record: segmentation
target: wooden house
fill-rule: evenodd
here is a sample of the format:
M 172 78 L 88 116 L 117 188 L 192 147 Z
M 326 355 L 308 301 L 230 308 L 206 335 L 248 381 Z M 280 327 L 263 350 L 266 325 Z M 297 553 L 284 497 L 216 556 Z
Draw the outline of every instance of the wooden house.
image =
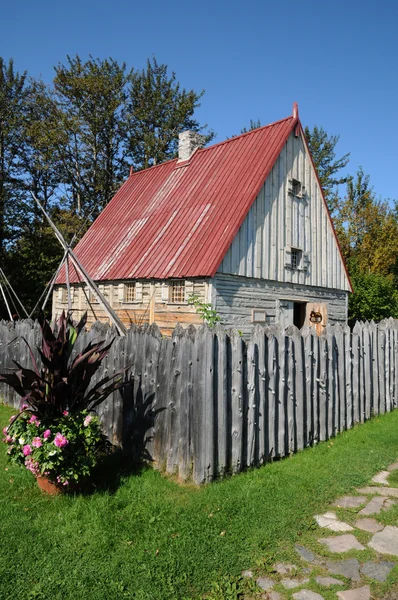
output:
M 346 323 L 348 294 L 352 291 L 348 275 L 295 104 L 292 116 L 206 148 L 201 147 L 201 137 L 192 131 L 180 134 L 179 158 L 131 174 L 76 247 L 75 252 L 118 316 L 126 325 L 156 322 L 163 333 L 170 334 L 177 322 L 184 326 L 201 323 L 202 319 L 188 300 L 194 294 L 217 311 L 224 325 L 248 334 L 254 324 L 313 325 L 320 328 L 328 323 Z M 71 269 L 72 306 L 75 316 L 92 306 L 95 316 L 89 311 L 91 320 L 108 318 Z M 60 272 L 53 297 L 53 317 L 67 307 L 65 272 Z

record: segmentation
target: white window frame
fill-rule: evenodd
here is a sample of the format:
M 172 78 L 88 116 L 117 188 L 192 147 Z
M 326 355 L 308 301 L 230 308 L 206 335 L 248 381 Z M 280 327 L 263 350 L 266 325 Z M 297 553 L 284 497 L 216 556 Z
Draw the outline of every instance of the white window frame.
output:
M 170 280 L 168 287 L 168 304 L 178 305 L 187 304 L 187 298 L 186 281 L 180 279 Z M 173 294 L 175 287 L 182 288 L 183 290 L 183 301 L 177 301 L 173 299 Z
M 135 303 L 137 302 L 137 289 L 136 282 L 126 282 L 123 287 L 123 302 L 124 304 Z M 131 298 L 130 296 L 129 298 L 131 290 L 133 293 Z

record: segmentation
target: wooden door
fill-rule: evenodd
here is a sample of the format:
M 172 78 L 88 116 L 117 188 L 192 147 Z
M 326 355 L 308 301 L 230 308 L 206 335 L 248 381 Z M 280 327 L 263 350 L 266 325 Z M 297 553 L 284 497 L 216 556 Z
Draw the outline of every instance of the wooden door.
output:
M 326 326 L 328 321 L 328 308 L 326 303 L 308 303 L 306 309 L 306 325 L 314 327 L 316 330 L 319 336 L 323 330 Z

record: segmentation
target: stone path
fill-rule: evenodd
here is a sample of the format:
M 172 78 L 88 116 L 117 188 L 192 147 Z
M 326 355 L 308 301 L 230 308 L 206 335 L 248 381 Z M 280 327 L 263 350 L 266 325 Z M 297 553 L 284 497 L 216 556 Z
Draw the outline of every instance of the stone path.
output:
M 398 498 L 398 488 L 391 487 L 388 478 L 392 472 L 398 469 L 398 461 L 373 477 L 369 486 L 357 490 L 358 496 L 346 496 L 336 499 L 332 506 L 346 512 L 343 520 L 334 512 L 330 511 L 314 517 L 320 532 L 325 531 L 333 532 L 337 535 L 317 537 L 317 541 L 327 548 L 330 558 L 319 556 L 304 546 L 298 544 L 294 547 L 297 554 L 297 565 L 288 563 L 278 563 L 272 566 L 272 577 L 258 577 L 255 582 L 264 593 L 260 597 L 267 600 L 285 600 L 289 598 L 296 600 L 325 600 L 319 590 L 323 588 L 329 599 L 334 592 L 336 600 L 369 600 L 380 596 L 372 596 L 372 588 L 375 582 L 385 583 L 391 572 L 398 564 L 398 527 L 380 524 L 375 517 L 383 511 L 389 510 L 396 502 L 393 498 Z M 340 558 L 345 552 L 357 552 L 357 558 Z M 243 571 L 242 576 L 254 578 L 253 571 Z M 317 591 L 310 589 L 314 584 Z

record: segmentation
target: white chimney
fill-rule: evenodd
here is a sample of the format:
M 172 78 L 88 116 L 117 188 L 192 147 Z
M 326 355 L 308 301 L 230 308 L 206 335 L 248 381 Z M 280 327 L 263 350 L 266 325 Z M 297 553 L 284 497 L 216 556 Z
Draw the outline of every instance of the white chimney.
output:
M 186 161 L 191 157 L 195 150 L 204 146 L 205 140 L 203 136 L 196 132 L 191 130 L 187 130 L 179 134 L 178 159 L 178 161 Z

